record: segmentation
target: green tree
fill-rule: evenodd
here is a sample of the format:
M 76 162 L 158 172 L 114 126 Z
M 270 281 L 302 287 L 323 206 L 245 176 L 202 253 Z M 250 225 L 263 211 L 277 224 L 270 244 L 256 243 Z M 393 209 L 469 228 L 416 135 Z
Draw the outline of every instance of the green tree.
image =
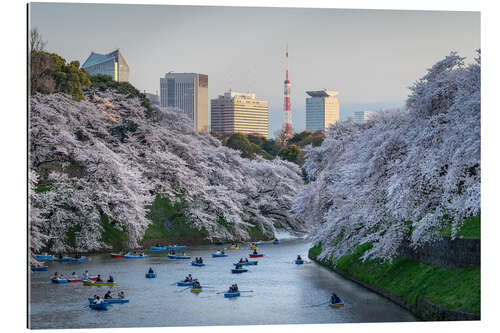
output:
M 291 145 L 284 147 L 279 151 L 278 156 L 285 160 L 298 164 L 299 164 L 299 156 L 301 152 L 301 150 L 298 146 L 294 145 Z

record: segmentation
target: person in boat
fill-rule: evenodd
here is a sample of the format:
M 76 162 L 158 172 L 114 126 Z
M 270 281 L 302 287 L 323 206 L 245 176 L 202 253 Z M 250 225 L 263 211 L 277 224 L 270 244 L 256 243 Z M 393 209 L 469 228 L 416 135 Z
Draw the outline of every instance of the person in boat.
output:
M 81 257 L 80 253 L 79 255 L 78 253 L 75 257 L 76 259 L 80 259 Z
M 194 279 L 192 279 L 192 275 L 191 274 L 187 274 L 189 275 L 185 278 L 184 282 L 190 282 Z
M 237 263 L 236 267 L 235 265 L 235 269 L 242 269 L 242 265 L 240 263 Z
M 103 281 L 100 274 L 99 273 L 96 279 L 96 282 L 103 282 Z
M 78 275 L 77 277 L 76 272 L 73 272 L 72 275 L 71 279 L 73 280 L 77 280 L 78 279 Z
M 234 284 L 234 292 L 238 292 L 239 290 L 239 289 L 237 285 L 238 284 Z
M 52 279 L 57 279 L 58 277 L 58 272 L 55 272 L 54 277 L 53 275 Z
M 103 299 L 102 299 L 98 296 L 97 295 L 93 302 L 93 304 L 102 304 L 104 302 Z
M 234 285 L 231 285 L 228 289 L 228 293 L 233 293 L 234 291 Z
M 244 259 L 242 258 L 240 258 L 239 263 L 244 263 Z
M 257 250 L 253 250 L 253 254 L 256 255 L 258 254 Z
M 156 247 L 161 247 L 160 243 L 158 243 L 157 242 Z
M 152 268 L 150 267 L 148 272 L 149 274 L 153 274 L 154 272 Z
M 203 260 L 202 257 L 199 257 L 199 263 L 202 264 L 203 264 Z
M 201 286 L 200 282 L 196 279 L 195 279 L 192 287 L 194 288 L 192 289 L 196 289 L 201 288 Z
M 60 274 L 58 279 L 63 280 L 64 278 L 63 274 L 62 273 Z
M 125 295 L 123 291 L 120 291 L 118 294 L 118 296 L 120 299 L 124 299 L 125 297 Z
M 276 238 L 273 240 L 276 242 L 279 240 Z
M 110 299 L 112 298 L 111 294 L 111 290 L 107 290 L 109 291 L 104 295 L 104 299 Z
M 58 257 L 60 259 L 64 258 L 63 257 L 62 254 L 59 254 Z
M 145 253 L 143 252 L 142 251 L 141 256 L 145 256 Z
M 108 280 L 107 281 L 107 282 L 112 283 L 114 282 L 114 280 L 112 276 L 110 275 Z
M 222 249 L 221 254 L 225 254 L 224 249 L 223 251 Z
M 342 302 L 340 298 L 334 293 L 332 293 L 330 300 L 330 304 L 335 304 L 340 303 Z
M 299 254 L 297 257 L 297 260 L 302 260 L 301 256 Z
M 221 253 L 220 249 L 219 251 L 218 249 L 216 252 L 217 255 L 220 255 Z
M 88 280 L 89 278 L 88 270 L 86 270 L 83 274 L 83 280 Z

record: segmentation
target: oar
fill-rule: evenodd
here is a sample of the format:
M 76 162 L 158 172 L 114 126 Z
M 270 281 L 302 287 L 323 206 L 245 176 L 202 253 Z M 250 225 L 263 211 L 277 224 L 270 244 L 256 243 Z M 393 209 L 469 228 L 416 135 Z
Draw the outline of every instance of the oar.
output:
M 314 305 L 305 305 L 302 307 L 315 307 L 323 305 L 329 303 L 329 299 L 328 301 L 318 304 Z
M 185 288 L 177 292 L 182 292 L 186 290 L 191 288 L 191 286 L 189 286 Z
M 246 291 L 237 291 L 241 293 L 242 292 L 255 292 L 253 290 L 250 290 Z

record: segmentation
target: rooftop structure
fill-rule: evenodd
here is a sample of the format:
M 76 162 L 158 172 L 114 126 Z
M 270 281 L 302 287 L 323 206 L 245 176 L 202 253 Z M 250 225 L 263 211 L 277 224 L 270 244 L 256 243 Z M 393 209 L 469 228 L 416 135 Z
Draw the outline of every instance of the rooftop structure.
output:
M 128 64 L 123 55 L 119 49 L 118 49 L 107 54 L 101 54 L 93 52 L 89 56 L 82 66 L 89 74 L 93 75 L 98 74 L 102 74 L 111 76 L 114 81 L 121 82 L 128 82 L 130 78 L 130 69 Z

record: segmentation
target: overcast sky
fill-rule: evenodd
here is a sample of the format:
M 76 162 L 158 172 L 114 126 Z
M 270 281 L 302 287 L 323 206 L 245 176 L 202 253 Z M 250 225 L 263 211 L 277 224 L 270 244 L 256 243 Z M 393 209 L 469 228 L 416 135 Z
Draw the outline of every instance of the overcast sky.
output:
M 376 10 L 310 9 L 174 6 L 33 3 L 30 9 L 31 27 L 37 27 L 47 42 L 47 51 L 58 53 L 67 60 L 79 60 L 82 65 L 91 52 L 106 53 L 119 47 L 130 65 L 131 83 L 142 91 L 157 92 L 161 78 L 167 71 L 204 73 L 209 75 L 209 97 L 213 98 L 232 87 L 233 91 L 255 92 L 257 97 L 270 101 L 270 135 L 282 127 L 283 85 L 285 66 L 285 45 L 289 44 L 289 69 L 292 85 L 291 96 L 293 125 L 298 131 L 305 128 L 305 91 L 325 89 L 339 91 L 341 115 L 344 119 L 356 110 L 368 110 L 403 105 L 408 93 L 408 86 L 424 74 L 426 69 L 453 51 L 472 60 L 475 56 L 475 49 L 480 47 L 480 12 L 392 11 Z

